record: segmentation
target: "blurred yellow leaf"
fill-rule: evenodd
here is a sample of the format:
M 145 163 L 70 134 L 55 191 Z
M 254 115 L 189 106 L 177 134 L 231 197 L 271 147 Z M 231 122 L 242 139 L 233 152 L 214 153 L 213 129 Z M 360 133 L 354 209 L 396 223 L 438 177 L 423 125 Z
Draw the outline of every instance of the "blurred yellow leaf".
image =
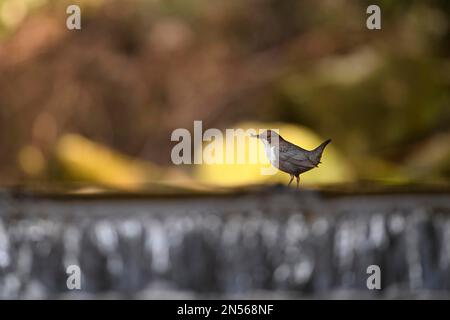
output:
M 39 149 L 31 145 L 29 145 L 22 148 L 19 153 L 18 156 L 19 165 L 26 174 L 30 176 L 37 176 L 43 173 L 46 165 L 45 159 L 42 153 Z
M 159 168 L 154 164 L 146 163 L 123 156 L 104 146 L 89 140 L 79 135 L 73 134 L 69 134 L 62 137 L 57 144 L 56 151 L 57 158 L 70 177 L 76 180 L 98 183 L 112 187 L 131 189 L 137 188 L 142 184 L 150 180 L 158 177 L 160 173 Z

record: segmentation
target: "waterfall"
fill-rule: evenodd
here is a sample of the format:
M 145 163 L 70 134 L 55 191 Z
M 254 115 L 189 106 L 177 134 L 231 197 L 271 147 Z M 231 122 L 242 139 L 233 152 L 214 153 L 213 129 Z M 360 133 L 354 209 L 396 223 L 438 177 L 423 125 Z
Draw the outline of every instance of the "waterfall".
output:
M 450 197 L 445 194 L 415 194 L 330 196 L 316 192 L 278 189 L 264 192 L 225 196 L 137 199 L 89 198 L 62 198 L 0 195 L 0 299 L 27 298 L 136 298 L 140 299 L 163 298 L 367 298 L 450 297 Z M 81 273 L 81 290 L 68 290 L 66 268 L 71 265 L 79 266 Z M 379 266 L 381 273 L 381 290 L 368 290 L 367 285 L 369 265 Z

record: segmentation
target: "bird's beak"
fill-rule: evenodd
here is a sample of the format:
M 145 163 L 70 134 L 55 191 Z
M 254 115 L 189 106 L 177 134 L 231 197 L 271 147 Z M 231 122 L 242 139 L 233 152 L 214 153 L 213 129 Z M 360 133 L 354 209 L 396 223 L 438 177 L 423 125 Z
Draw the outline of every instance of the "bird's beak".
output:
M 259 138 L 259 134 L 250 134 L 251 137 L 254 137 Z

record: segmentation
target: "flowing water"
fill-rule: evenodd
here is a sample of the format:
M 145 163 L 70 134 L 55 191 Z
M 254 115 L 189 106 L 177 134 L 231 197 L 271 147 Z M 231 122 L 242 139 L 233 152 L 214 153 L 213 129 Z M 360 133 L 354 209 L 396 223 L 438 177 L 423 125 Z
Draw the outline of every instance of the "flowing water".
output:
M 164 198 L 104 199 L 12 197 L 4 193 L 0 198 L 0 298 L 136 298 L 143 299 L 160 298 L 446 298 L 450 298 L 450 196 L 446 194 L 353 195 L 326 197 L 319 193 L 305 191 L 297 192 L 281 189 L 235 196 Z M 68 290 L 66 268 L 71 265 L 79 266 L 81 273 L 81 290 Z M 381 273 L 381 290 L 368 290 L 366 283 L 369 276 L 366 269 L 371 265 L 379 265 Z

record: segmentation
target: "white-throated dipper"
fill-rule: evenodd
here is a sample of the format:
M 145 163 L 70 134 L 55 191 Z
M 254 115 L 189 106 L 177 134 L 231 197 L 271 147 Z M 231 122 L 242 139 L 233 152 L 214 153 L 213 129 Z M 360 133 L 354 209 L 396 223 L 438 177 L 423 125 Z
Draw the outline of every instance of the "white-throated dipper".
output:
M 324 148 L 331 142 L 331 139 L 325 141 L 316 148 L 312 150 L 306 150 L 285 140 L 273 130 L 267 130 L 261 134 L 252 136 L 259 138 L 264 144 L 267 156 L 272 165 L 282 171 L 290 174 L 291 178 L 288 184 L 288 186 L 292 183 L 294 176 L 296 179 L 298 189 L 299 186 L 299 175 L 316 167 L 322 162 L 320 162 Z

